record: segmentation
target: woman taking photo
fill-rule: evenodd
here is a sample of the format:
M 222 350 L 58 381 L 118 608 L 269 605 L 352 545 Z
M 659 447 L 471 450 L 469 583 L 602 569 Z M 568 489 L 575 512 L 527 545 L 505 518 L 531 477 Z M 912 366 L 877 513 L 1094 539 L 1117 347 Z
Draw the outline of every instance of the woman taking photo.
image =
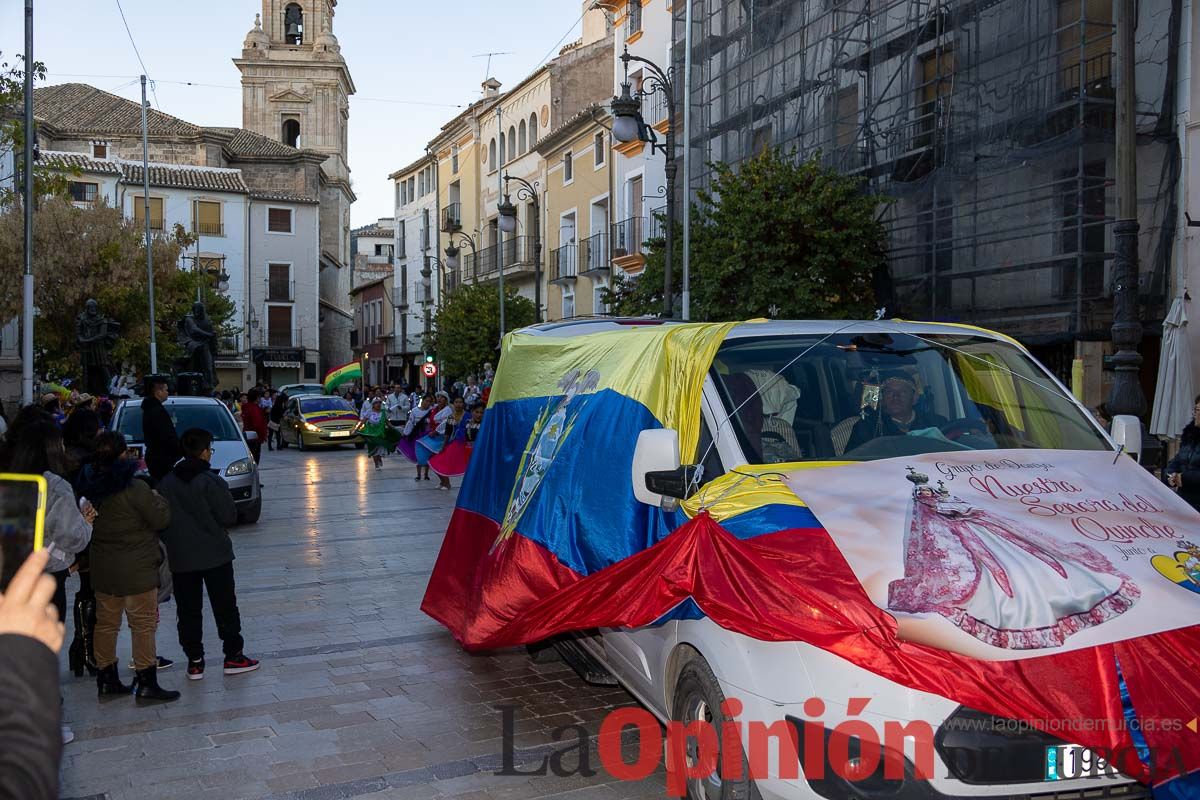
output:
M 170 520 L 169 504 L 143 481 L 133 477 L 138 464 L 127 449 L 124 435 L 108 431 L 98 437 L 92 460 L 84 469 L 77 488 L 95 505 L 97 512 L 90 552 L 90 565 L 97 606 L 94 644 L 99 696 L 129 694 L 130 688 L 119 681 L 116 646 L 123 613 L 132 633 L 133 660 L 136 673 L 134 689 L 138 702 L 168 702 L 179 698 L 180 692 L 163 690 L 158 684 L 156 643 L 160 554 L 158 532 L 166 528 Z

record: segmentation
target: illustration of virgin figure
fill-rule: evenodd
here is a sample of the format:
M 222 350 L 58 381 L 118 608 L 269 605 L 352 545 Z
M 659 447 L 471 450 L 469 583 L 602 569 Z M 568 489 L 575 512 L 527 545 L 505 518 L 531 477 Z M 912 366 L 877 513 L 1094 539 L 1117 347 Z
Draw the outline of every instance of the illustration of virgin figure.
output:
M 564 393 L 557 401 L 552 401 L 542 413 L 534 426 L 519 469 L 517 479 L 501 527 L 501 531 L 493 550 L 511 535 L 537 489 L 541 484 L 547 471 L 562 447 L 581 410 L 577 402 L 573 408 L 572 403 L 578 396 L 593 393 L 600 381 L 600 373 L 594 369 L 582 376 L 579 369 L 567 373 L 557 385 Z
M 905 578 L 890 583 L 888 609 L 896 612 L 939 614 L 976 639 L 999 648 L 1019 650 L 1060 647 L 1074 634 L 1117 617 L 1132 607 L 1141 595 L 1140 589 L 1102 554 L 1082 542 L 1066 544 L 994 513 L 974 507 L 951 493 L 940 480 L 935 488 L 928 486 L 929 477 L 910 469 L 907 478 L 914 486 L 905 541 Z

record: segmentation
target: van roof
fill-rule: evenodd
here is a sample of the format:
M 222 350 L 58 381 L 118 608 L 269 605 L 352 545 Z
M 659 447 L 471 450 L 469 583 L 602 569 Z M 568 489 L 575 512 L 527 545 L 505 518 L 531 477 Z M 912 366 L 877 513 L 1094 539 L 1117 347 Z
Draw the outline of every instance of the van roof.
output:
M 760 336 L 823 335 L 839 332 L 853 333 L 878 332 L 883 324 L 889 330 L 923 335 L 944 334 L 978 335 L 1019 345 L 1015 340 L 1004 334 L 967 324 L 924 322 L 890 319 L 881 321 L 857 320 L 768 320 L 740 323 L 729 334 L 728 339 Z M 523 333 L 559 337 L 574 337 L 615 330 L 627 330 L 645 326 L 675 325 L 681 322 L 650 318 L 590 317 L 541 324 L 522 329 Z

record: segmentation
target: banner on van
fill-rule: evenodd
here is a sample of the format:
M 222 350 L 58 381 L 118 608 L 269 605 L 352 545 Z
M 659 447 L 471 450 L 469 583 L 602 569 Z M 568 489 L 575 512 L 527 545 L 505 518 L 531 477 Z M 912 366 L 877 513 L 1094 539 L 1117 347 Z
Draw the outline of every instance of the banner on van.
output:
M 993 660 L 1027 658 L 1041 651 L 1069 651 L 1194 625 L 1200 614 L 1200 528 L 1195 510 L 1127 457 L 1101 452 L 1015 450 L 932 454 L 793 473 L 788 484 L 808 504 L 848 562 L 872 601 L 897 619 L 899 637 L 974 657 Z

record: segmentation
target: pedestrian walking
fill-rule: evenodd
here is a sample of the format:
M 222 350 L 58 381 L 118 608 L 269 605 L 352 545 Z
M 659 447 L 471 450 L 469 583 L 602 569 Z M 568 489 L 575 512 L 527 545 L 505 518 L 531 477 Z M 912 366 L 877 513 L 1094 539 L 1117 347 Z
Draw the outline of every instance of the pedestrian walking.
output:
M 255 388 L 246 393 L 246 400 L 242 407 L 242 423 L 244 431 L 248 432 L 252 431 L 256 434 L 253 440 L 246 441 L 256 464 L 260 463 L 262 447 L 268 436 L 268 422 L 267 415 L 260 404 L 259 390 Z
M 273 445 L 278 445 L 282 450 L 282 444 L 280 438 L 280 427 L 287 403 L 287 397 L 285 393 L 277 392 L 275 398 L 268 415 L 268 450 L 274 449 Z
M 139 703 L 174 701 L 181 693 L 163 689 L 157 681 L 158 659 L 156 647 L 161 557 L 159 534 L 172 519 L 167 501 L 136 476 L 137 462 L 128 451 L 125 436 L 117 432 L 104 432 L 98 439 L 92 462 L 83 468 L 78 489 L 97 507 L 89 559 L 97 605 L 94 638 L 98 693 L 101 697 L 129 694 L 131 689 L 120 681 L 116 647 L 123 614 L 131 631 L 135 677 L 132 689 Z
M 227 484 L 211 467 L 213 436 L 207 431 L 193 427 L 181 436 L 184 457 L 163 480 L 160 490 L 171 509 L 171 521 L 161 535 L 167 549 L 177 607 L 179 641 L 188 659 L 187 677 L 190 681 L 204 678 L 205 666 L 203 640 L 203 595 L 206 590 L 224 652 L 223 672 L 228 676 L 258 669 L 259 661 L 246 657 L 235 587 L 233 544 L 227 529 L 236 522 L 237 512 Z
M 1182 431 L 1180 450 L 1169 462 L 1165 471 L 1168 485 L 1176 490 L 1181 498 L 1200 511 L 1200 394 L 1194 400 L 1193 419 Z
M 164 405 L 169 396 L 168 384 L 165 378 L 160 376 L 153 376 L 147 379 L 146 392 L 141 404 L 142 414 L 142 441 L 146 444 L 145 459 L 147 469 L 152 479 L 156 482 L 166 475 L 182 455 L 175 425 Z

